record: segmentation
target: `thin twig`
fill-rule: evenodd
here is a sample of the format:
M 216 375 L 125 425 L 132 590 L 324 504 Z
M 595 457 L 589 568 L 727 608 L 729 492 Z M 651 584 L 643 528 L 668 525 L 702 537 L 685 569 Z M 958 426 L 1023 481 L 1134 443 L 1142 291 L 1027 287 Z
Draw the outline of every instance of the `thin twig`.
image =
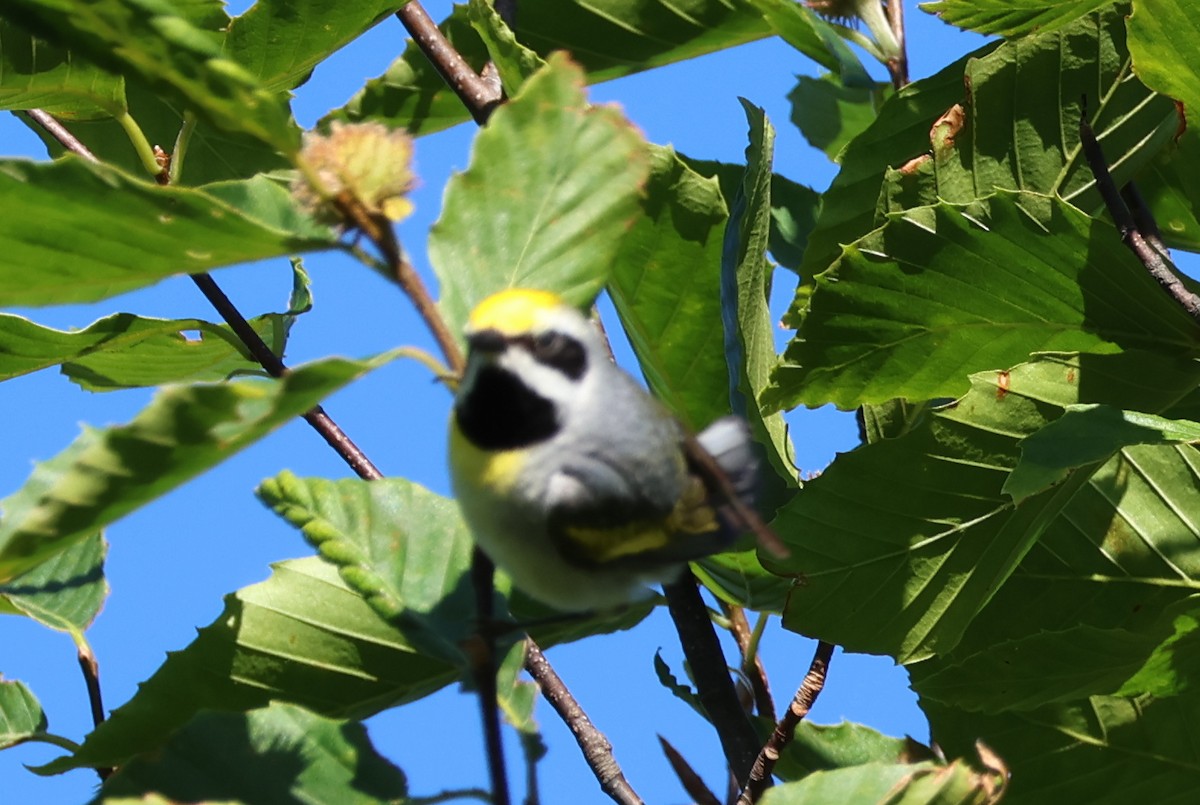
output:
M 774 768 L 783 750 L 792 739 L 797 726 L 808 713 L 823 689 L 834 646 L 824 641 L 819 641 L 810 667 L 788 709 L 776 725 L 771 736 L 756 758 L 748 781 L 737 801 L 739 805 L 754 805 L 770 783 Z
M 697 689 L 698 698 L 718 734 L 729 768 L 740 786 L 744 786 L 761 745 L 748 716 L 738 700 L 719 641 L 693 575 L 686 568 L 680 579 L 663 585 L 669 608 Z
M 898 90 L 910 84 L 904 20 L 903 0 L 886 0 L 886 9 L 889 25 L 899 47 L 899 55 L 887 62 L 887 68 L 891 77 L 894 89 Z
M 1165 257 L 1169 257 L 1169 250 L 1162 238 L 1161 232 L 1148 206 L 1134 182 L 1131 181 L 1121 188 L 1121 196 L 1131 211 L 1137 230 L 1149 244 Z
M 493 85 L 483 80 L 447 40 L 432 19 L 417 0 L 411 0 L 394 13 L 450 88 L 454 91 L 477 123 L 483 125 L 492 112 L 502 101 L 502 96 Z
M 67 150 L 93 163 L 99 163 L 98 158 L 55 118 L 48 113 L 40 109 L 28 109 L 25 113 L 36 122 L 62 145 Z
M 721 800 L 709 789 L 700 776 L 677 749 L 673 746 L 660 734 L 658 738 L 661 747 L 668 761 L 684 789 L 695 805 L 721 805 Z
M 765 666 L 753 643 L 752 636 L 753 632 L 748 622 L 743 608 L 721 600 L 720 604 L 723 612 L 730 622 L 730 631 L 738 645 L 742 658 L 741 671 L 750 681 L 754 696 L 756 710 L 760 716 L 775 719 L 775 706 L 771 695 Z
M 1096 181 L 1097 187 L 1109 213 L 1113 219 L 1124 243 L 1135 255 L 1158 284 L 1195 320 L 1200 322 L 1200 297 L 1188 290 L 1161 253 L 1148 242 L 1121 196 L 1112 177 L 1101 147 L 1088 120 L 1085 112 L 1081 115 L 1079 129 L 1082 151 Z M 1152 231 L 1157 233 L 1157 226 Z
M 97 728 L 104 722 L 106 717 L 100 684 L 98 663 L 89 645 L 85 642 L 77 642 L 77 657 L 83 675 L 88 696 L 93 723 Z M 113 772 L 112 767 L 99 767 L 95 770 L 102 781 L 107 779 Z
M 205 273 L 189 275 L 193 281 L 250 352 L 252 357 L 273 377 L 282 377 L 287 371 L 285 364 L 272 351 L 227 297 L 211 276 Z M 370 481 L 381 478 L 382 474 L 367 457 L 328 415 L 322 407 L 318 406 L 303 414 L 304 418 L 347 463 L 358 476 Z M 98 161 L 94 154 L 54 117 L 40 109 L 31 109 L 26 113 L 68 150 L 92 162 Z
M 415 269 L 404 257 L 389 220 L 380 214 L 369 211 L 361 201 L 349 193 L 342 193 L 332 199 L 334 204 L 344 217 L 376 245 L 394 279 L 416 308 L 418 313 L 436 340 L 451 370 L 460 374 L 465 366 L 464 358 L 456 340 L 437 309 L 435 302 Z
M 544 697 L 572 732 L 587 762 L 604 792 L 614 801 L 623 805 L 642 805 L 643 801 L 631 787 L 614 757 L 610 742 L 593 724 L 550 665 L 538 646 L 532 640 L 527 639 L 527 654 L 525 667 L 538 683 Z
M 477 546 L 473 551 L 471 567 L 471 582 L 476 598 L 476 611 L 480 626 L 479 639 L 471 642 L 475 649 L 471 654 L 471 670 L 478 692 L 484 726 L 485 744 L 492 790 L 492 805 L 510 805 L 510 796 L 501 735 L 498 703 L 496 651 L 490 628 L 494 621 L 493 596 L 494 564 Z

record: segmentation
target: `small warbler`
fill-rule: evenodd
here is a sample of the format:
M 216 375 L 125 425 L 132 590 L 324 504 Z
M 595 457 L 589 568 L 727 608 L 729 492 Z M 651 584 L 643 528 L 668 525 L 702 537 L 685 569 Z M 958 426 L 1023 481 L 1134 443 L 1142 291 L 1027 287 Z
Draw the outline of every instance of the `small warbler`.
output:
M 612 361 L 597 327 L 553 292 L 511 288 L 487 298 L 472 311 L 466 329 L 467 367 L 457 392 L 450 427 L 450 461 L 455 495 L 479 546 L 527 594 L 565 612 L 610 609 L 649 595 L 646 585 L 676 579 L 687 562 L 728 548 L 738 534 L 701 469 L 686 457 L 683 428 L 670 413 Z M 716 460 L 743 501 L 752 497 L 757 468 L 747 426 L 737 417 L 725 417 L 697 436 L 697 440 Z

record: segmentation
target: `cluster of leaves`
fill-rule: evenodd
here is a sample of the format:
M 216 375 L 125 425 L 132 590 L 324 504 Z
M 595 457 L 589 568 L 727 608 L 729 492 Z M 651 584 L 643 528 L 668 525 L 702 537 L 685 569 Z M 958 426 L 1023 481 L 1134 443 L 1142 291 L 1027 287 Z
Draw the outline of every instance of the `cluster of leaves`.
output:
M 895 93 L 873 82 L 837 28 L 791 0 L 665 0 L 643 4 L 524 0 L 513 29 L 483 0 L 470 0 L 440 26 L 473 68 L 492 61 L 510 99 L 477 135 L 469 168 L 451 181 L 427 250 L 440 286 L 439 313 L 455 333 L 475 301 L 513 283 L 551 288 L 582 304 L 609 293 L 650 387 L 693 427 L 732 409 L 748 418 L 773 474 L 765 498 L 792 557 L 762 565 L 751 550 L 714 557 L 695 568 L 713 592 L 730 603 L 782 614 L 789 629 L 907 664 L 946 761 L 860 726 L 801 727 L 768 801 L 983 802 L 995 796 L 1000 774 L 975 751 L 980 738 L 1005 761 L 1016 801 L 1125 801 L 1192 789 L 1199 760 L 1186 732 L 1200 701 L 1190 687 L 1200 615 L 1196 481 L 1200 327 L 1151 280 L 1106 220 L 1076 132 L 1086 113 L 1121 183 L 1135 180 L 1172 248 L 1198 249 L 1196 142 L 1173 101 L 1200 100 L 1200 62 L 1175 37 L 1196 28 L 1179 0 L 1105 0 L 931 3 L 946 21 L 1005 38 Z M 8 0 L 0 10 L 0 107 L 45 110 L 65 119 L 100 162 L 83 161 L 47 138 L 52 163 L 0 162 L 0 303 L 25 306 L 95 301 L 175 275 L 312 251 L 352 248 L 298 206 L 276 173 L 304 165 L 285 99 L 318 63 L 404 3 L 265 0 L 231 20 L 219 0 Z M 77 747 L 51 734 L 36 699 L 22 682 L 0 681 L 0 746 L 40 738 L 70 749 L 42 771 L 119 766 L 96 802 L 148 796 L 247 801 L 389 801 L 407 796 L 404 779 L 352 722 L 462 679 L 473 608 L 467 575 L 471 542 L 453 503 L 403 479 L 363 482 L 297 478 L 285 472 L 261 484 L 259 496 L 312 542 L 321 556 L 279 562 L 269 580 L 229 595 L 223 612 Z M 129 424 L 86 432 L 0 504 L 0 600 L 4 608 L 83 638 L 105 595 L 101 528 L 211 467 L 392 357 L 317 360 L 278 379 L 228 377 L 256 369 L 246 348 L 224 325 L 119 314 L 70 333 L 0 316 L 0 378 L 55 366 L 89 390 L 166 386 Z M 750 141 L 744 166 L 698 162 L 644 141 L 616 110 L 588 106 L 584 84 L 672 63 L 776 34 L 831 72 L 796 85 L 795 124 L 842 167 L 823 195 L 772 173 L 773 126 L 747 104 Z M 414 44 L 325 123 L 374 121 L 422 135 L 464 121 L 468 114 Z M 868 445 L 838 458 L 817 480 L 798 490 L 782 410 L 827 403 L 862 409 Z M 775 265 L 803 276 L 788 321 L 798 331 L 783 356 L 776 355 L 767 303 Z M 514 647 L 502 669 L 501 699 L 509 719 L 528 730 L 532 700 Z M 543 646 L 630 626 L 647 613 L 635 608 L 617 618 L 552 624 L 533 633 Z M 302 270 L 288 311 L 251 322 L 278 353 L 308 298 Z M 543 611 L 501 583 L 501 605 L 532 623 Z M 176 142 L 168 186 L 161 186 L 150 142 Z

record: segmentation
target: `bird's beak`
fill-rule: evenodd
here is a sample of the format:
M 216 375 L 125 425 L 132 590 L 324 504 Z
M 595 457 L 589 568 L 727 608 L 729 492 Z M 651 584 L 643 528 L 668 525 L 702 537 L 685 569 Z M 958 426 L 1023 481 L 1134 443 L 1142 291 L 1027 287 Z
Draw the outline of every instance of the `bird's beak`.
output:
M 498 330 L 490 328 L 467 334 L 466 338 L 469 350 L 474 353 L 497 354 L 504 352 L 508 344 L 508 339 Z

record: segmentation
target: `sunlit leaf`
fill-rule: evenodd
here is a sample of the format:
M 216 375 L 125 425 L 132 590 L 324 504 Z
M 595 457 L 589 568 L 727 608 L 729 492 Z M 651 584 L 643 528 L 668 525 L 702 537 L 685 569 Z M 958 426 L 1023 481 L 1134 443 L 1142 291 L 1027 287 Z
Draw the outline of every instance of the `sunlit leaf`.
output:
M 839 457 L 821 476 L 809 482 L 773 524 L 793 553 L 787 561 L 769 560 L 770 569 L 798 577 L 785 610 L 786 627 L 860 651 L 891 654 L 904 664 L 951 651 L 971 628 L 974 641 L 991 642 L 1007 631 L 1064 628 L 1059 619 L 1076 617 L 1078 593 L 1047 585 L 1043 591 L 1056 605 L 1024 591 L 1023 618 L 1005 626 L 975 627 L 971 624 L 1003 586 L 1044 534 L 1065 528 L 1065 546 L 1043 558 L 1069 578 L 1139 576 L 1146 585 L 1175 586 L 1200 570 L 1194 557 L 1195 534 L 1186 527 L 1198 504 L 1176 502 L 1169 490 L 1188 477 L 1188 456 L 1168 454 L 1181 448 L 1130 448 L 1124 453 L 1145 467 L 1145 490 L 1112 477 L 1119 465 L 1074 474 L 1062 485 L 1015 505 L 1002 487 L 1019 458 L 1018 441 L 1060 415 L 1066 405 L 1098 399 L 1148 410 L 1165 410 L 1193 389 L 1200 376 L 1192 362 L 1142 352 L 1117 355 L 1046 356 L 1008 371 L 976 375 L 968 395 L 934 414 L 903 438 L 883 440 Z M 1133 584 L 1124 591 L 1125 611 L 1142 593 Z M 1162 467 L 1148 465 L 1140 451 L 1158 451 Z M 1014 618 L 1011 606 L 994 614 L 1001 621 Z M 1122 521 L 1114 521 L 1113 506 L 1121 501 Z
M 0 580 L 6 581 L 28 570 L 104 526 L 209 469 L 318 403 L 323 397 L 391 359 L 391 354 L 364 361 L 330 358 L 295 368 L 281 380 L 247 379 L 226 383 L 170 387 L 157 395 L 129 424 L 99 429 L 89 428 L 61 454 L 37 466 L 25 486 L 2 501 L 3 518 L 0 522 Z
M 47 719 L 37 699 L 25 684 L 19 681 L 0 679 L 0 749 L 4 749 L 23 742 L 47 729 Z
M 489 294 L 511 286 L 540 288 L 556 291 L 573 304 L 589 304 L 606 281 L 621 238 L 636 214 L 648 171 L 645 143 L 630 124 L 612 107 L 589 107 L 584 99 L 581 71 L 565 57 L 557 56 L 524 86 L 522 92 L 498 110 L 476 137 L 470 166 L 448 184 L 443 212 L 430 234 L 429 257 L 441 283 L 440 309 L 454 332 L 460 331 L 471 308 Z
M 792 309 L 801 329 L 785 353 L 766 399 L 771 406 L 815 405 L 832 402 L 843 408 L 900 397 L 917 400 L 956 396 L 964 392 L 970 372 L 1010 366 L 1039 351 L 1076 350 L 1107 352 L 1142 348 L 1183 355 L 1196 354 L 1200 327 L 1161 289 L 1123 244 L 1111 224 L 1090 218 L 1064 202 L 1003 193 L 972 209 L 943 204 L 891 216 L 885 226 L 850 246 L 830 270 L 799 289 Z M 1028 207 L 1050 207 L 1047 215 L 1030 213 Z
M 0 596 L 22 613 L 42 624 L 77 636 L 88 628 L 102 606 L 109 590 L 103 571 L 106 546 L 103 537 L 98 533 L 74 544 L 35 568 L 0 585 Z
M 719 0 L 655 0 L 634 4 L 597 4 L 583 0 L 523 0 L 517 15 L 515 41 L 546 59 L 555 51 L 567 51 L 582 64 L 589 84 L 688 59 L 768 36 L 772 31 L 760 15 L 742 4 Z M 464 107 L 419 48 L 410 42 L 399 59 L 380 77 L 371 81 L 348 103 L 325 118 L 349 120 L 374 119 L 424 135 L 469 119 Z M 477 72 L 482 68 L 490 56 L 471 24 L 468 6 L 461 3 L 439 26 L 453 46 Z
M 51 762 L 41 771 L 52 774 L 87 765 L 113 766 L 157 747 L 201 710 L 246 711 L 277 701 L 294 703 L 331 718 L 363 718 L 397 704 L 423 696 L 457 679 L 459 669 L 418 653 L 398 630 L 379 617 L 359 594 L 346 587 L 335 567 L 316 557 L 277 563 L 270 578 L 226 597 L 224 611 L 187 648 L 169 654 L 166 661 L 131 699 L 87 737 L 80 753 Z
M 137 75 L 225 131 L 247 133 L 287 154 L 299 148 L 299 134 L 284 99 L 265 90 L 254 77 L 236 62 L 222 55 L 219 34 L 198 26 L 165 0 L 10 0 L 0 8 L 0 16 L 115 73 Z
M 1103 7 L 1116 4 L 1119 0 L 937 0 L 920 4 L 921 10 L 935 14 L 950 25 L 984 34 L 996 34 L 1008 38 L 1015 38 L 1033 33 L 1050 32 L 1069 24 L 1081 17 Z
M 135 179 L 117 170 L 72 159 L 52 163 L 0 162 L 0 204 L 8 211 L 0 220 L 0 303 L 7 305 L 43 305 L 96 300 L 154 283 L 170 275 L 197 272 L 263 258 L 333 247 L 336 242 L 333 232 L 318 230 L 296 218 L 298 231 L 287 231 L 253 218 L 212 195 L 194 189 L 163 187 Z
M 1195 5 L 1187 0 L 1133 0 L 1133 12 L 1128 21 L 1130 51 L 1134 57 L 1133 68 L 1138 77 L 1150 87 L 1181 102 L 1187 110 L 1200 109 L 1200 57 L 1194 44 L 1200 36 L 1200 23 Z
M 124 764 L 103 786 L 93 803 L 100 805 L 118 798 L 157 793 L 179 802 L 293 802 L 366 805 L 401 802 L 407 798 L 406 776 L 373 747 L 362 724 L 326 718 L 291 704 L 277 703 L 245 713 L 200 713 L 170 738 L 162 749 Z
M 65 119 L 82 119 L 105 117 L 125 111 L 124 83 L 120 77 L 98 68 L 77 54 L 59 49 L 37 39 L 6 21 L 0 21 L 0 109 L 19 110 L 37 108 Z

